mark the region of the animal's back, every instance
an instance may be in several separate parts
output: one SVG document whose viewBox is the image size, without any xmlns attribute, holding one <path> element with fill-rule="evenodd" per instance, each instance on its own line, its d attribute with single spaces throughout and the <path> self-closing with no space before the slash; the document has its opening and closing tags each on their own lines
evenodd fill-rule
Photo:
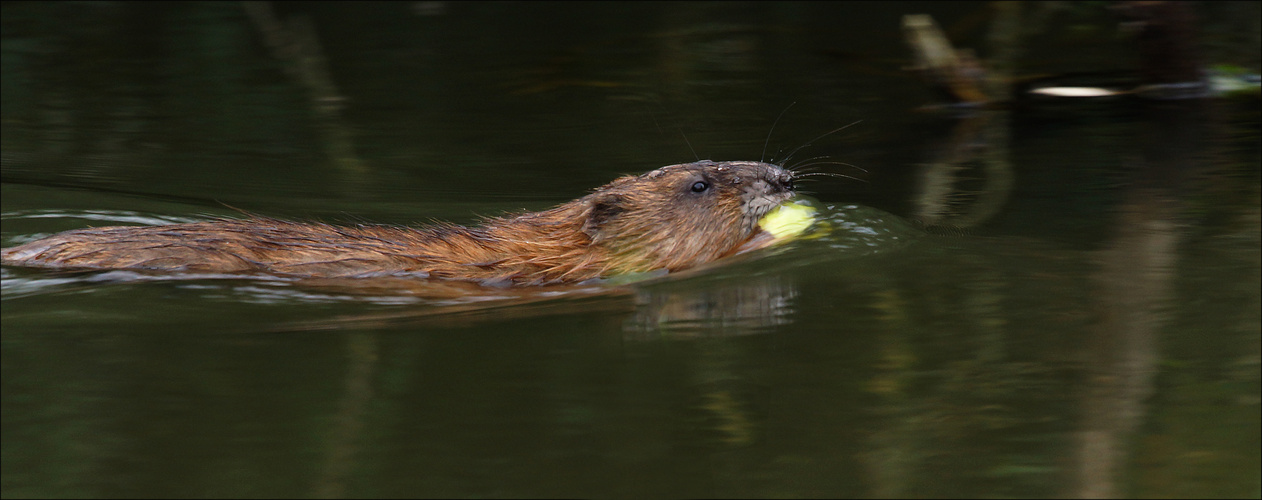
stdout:
<svg viewBox="0 0 1262 500">
<path fill-rule="evenodd" d="M 301 224 L 269 219 L 256 218 L 161 226 L 139 227 L 134 226 L 93 228 L 68 231 L 41 240 L 3 250 L 4 263 L 19 263 L 26 266 L 92 269 L 146 269 L 153 270 L 227 273 L 261 271 L 292 275 L 337 277 L 400 273 L 417 266 L 417 259 L 406 254 L 407 243 L 418 239 L 412 230 L 385 226 L 363 227 L 339 227 L 321 224 Z"/>
</svg>

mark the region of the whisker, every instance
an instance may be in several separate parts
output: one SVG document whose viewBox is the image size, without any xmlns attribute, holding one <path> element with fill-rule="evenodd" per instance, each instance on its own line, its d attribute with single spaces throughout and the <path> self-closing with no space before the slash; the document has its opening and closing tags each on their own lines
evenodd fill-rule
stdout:
<svg viewBox="0 0 1262 500">
<path fill-rule="evenodd" d="M 764 144 L 764 148 L 762 152 L 762 156 L 760 158 L 760 162 L 765 162 L 766 156 L 766 151 L 769 144 L 770 137 L 771 137 L 778 122 L 789 109 L 796 104 L 796 100 L 782 111 L 774 122 L 771 128 L 768 133 Z"/>
<path fill-rule="evenodd" d="M 803 160 L 792 166 L 784 167 L 788 170 L 793 171 L 801 165 L 806 162 L 822 159 L 830 158 L 832 156 L 825 155 L 819 156 Z"/>
<path fill-rule="evenodd" d="M 795 180 L 800 177 L 819 176 L 824 176 L 844 178 L 850 179 L 866 183 L 868 183 L 867 180 L 847 175 L 830 172 L 809 172 L 801 174 L 795 176 Z"/>
<path fill-rule="evenodd" d="M 829 161 L 827 162 L 820 162 L 804 164 L 799 163 L 789 171 L 796 172 L 807 167 L 818 165 L 839 165 L 854 168 L 868 174 L 869 171 L 861 167 L 849 163 L 834 161 Z"/>
<path fill-rule="evenodd" d="M 681 128 L 678 129 L 685 142 L 690 150 L 694 155 L 694 156 L 698 162 L 701 161 L 695 150 L 691 145 L 689 141 Z"/>
<path fill-rule="evenodd" d="M 856 120 L 856 121 L 825 133 L 800 146 L 789 153 L 787 157 L 782 160 L 781 163 L 787 162 L 795 154 L 802 149 L 811 145 L 816 141 L 828 136 L 846 129 L 863 121 L 861 120 Z"/>
</svg>

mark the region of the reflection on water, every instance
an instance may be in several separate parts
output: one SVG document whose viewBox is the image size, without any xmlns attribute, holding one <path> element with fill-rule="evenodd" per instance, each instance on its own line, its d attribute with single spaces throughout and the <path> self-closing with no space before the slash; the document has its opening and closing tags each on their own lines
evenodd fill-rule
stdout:
<svg viewBox="0 0 1262 500">
<path fill-rule="evenodd" d="M 628 338 L 652 339 L 661 337 L 680 338 L 714 335 L 731 336 L 769 331 L 771 327 L 787 325 L 792 322 L 794 289 L 779 276 L 755 276 L 738 282 L 719 283 L 715 286 L 702 289 L 695 287 L 681 291 L 673 291 L 659 287 L 636 291 L 636 312 L 624 322 Z"/>
<path fill-rule="evenodd" d="M 128 4 L 4 4 L 1 244 L 8 246 L 79 226 L 189 222 L 237 214 L 224 204 L 286 219 L 414 224 L 552 207 L 616 177 L 695 158 L 756 160 L 765 143 L 774 158 L 845 122 L 864 121 L 797 154 L 862 166 L 864 182 L 817 176 L 801 186 L 822 202 L 818 228 L 794 242 L 691 271 L 629 283 L 498 290 L 404 279 L 349 281 L 0 269 L 0 492 L 5 496 L 248 496 L 779 497 L 1258 496 L 1262 418 L 1262 205 L 1256 97 L 1185 104 L 1129 100 L 1021 103 L 973 121 L 916 112 L 929 99 L 920 83 L 899 71 L 908 58 L 898 27 L 903 14 L 930 13 L 959 48 L 982 46 L 988 7 L 954 4 L 795 4 L 691 5 L 384 4 L 351 10 L 342 5 Z M 1069 9 L 1007 8 L 1027 26 L 1047 27 L 1010 48 L 1014 74 L 1115 71 L 1135 51 L 1106 7 L 1083 3 Z M 1256 2 L 1221 7 L 1231 20 L 1258 19 Z M 767 136 L 778 112 L 794 106 Z"/>
</svg>

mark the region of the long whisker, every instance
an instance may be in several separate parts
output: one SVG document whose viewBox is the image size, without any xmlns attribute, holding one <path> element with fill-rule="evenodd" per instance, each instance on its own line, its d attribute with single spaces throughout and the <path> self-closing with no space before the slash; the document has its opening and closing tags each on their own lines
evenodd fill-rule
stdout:
<svg viewBox="0 0 1262 500">
<path fill-rule="evenodd" d="M 682 130 L 682 128 L 678 129 L 686 144 L 689 148 L 698 162 L 701 161 L 695 150 L 691 145 L 690 142 Z"/>
<path fill-rule="evenodd" d="M 834 161 L 820 161 L 822 162 L 808 163 L 800 163 L 788 170 L 795 172 L 799 171 L 804 168 L 817 165 L 839 165 L 854 168 L 868 174 L 869 171 L 861 167 L 849 163 Z M 804 161 L 810 161 L 809 159 Z"/>
<path fill-rule="evenodd" d="M 781 163 L 787 162 L 795 154 L 802 149 L 811 145 L 816 141 L 828 136 L 846 129 L 863 121 L 861 120 L 856 120 L 856 121 L 825 133 L 800 146 L 789 153 L 787 157 L 783 159 Z"/>
<path fill-rule="evenodd" d="M 769 144 L 770 137 L 771 137 L 778 122 L 790 108 L 796 104 L 796 101 L 794 101 L 781 112 L 773 123 L 773 124 L 767 135 L 761 157 L 760 158 L 760 162 L 765 162 L 766 156 L 766 151 Z"/>
<path fill-rule="evenodd" d="M 832 156 L 824 155 L 823 156 L 819 156 L 803 160 L 792 166 L 786 166 L 785 168 L 788 170 L 793 171 L 801 165 L 806 162 L 822 159 L 830 158 Z"/>
<path fill-rule="evenodd" d="M 867 183 L 867 180 L 847 175 L 829 172 L 808 172 L 804 173 L 795 175 L 795 179 L 797 178 L 813 176 L 824 176 L 845 178 Z"/>
</svg>

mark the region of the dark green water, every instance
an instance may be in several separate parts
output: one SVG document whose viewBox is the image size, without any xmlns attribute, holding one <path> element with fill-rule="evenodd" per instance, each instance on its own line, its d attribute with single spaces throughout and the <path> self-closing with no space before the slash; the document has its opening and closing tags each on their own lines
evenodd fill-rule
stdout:
<svg viewBox="0 0 1262 500">
<path fill-rule="evenodd" d="M 422 2 L 364 7 L 279 4 L 281 24 L 306 18 L 314 27 L 328 87 L 276 54 L 239 4 L 4 4 L 2 24 L 2 240 L 6 247 L 70 228 L 180 222 L 235 214 L 229 206 L 280 218 L 410 224 L 539 209 L 575 198 L 617 176 L 701 158 L 777 160 L 828 130 L 862 120 L 793 156 L 849 163 L 813 167 L 862 179 L 816 177 L 807 185 L 829 229 L 809 239 L 712 267 L 626 287 L 496 290 L 469 299 L 438 301 L 385 282 L 352 287 L 271 279 L 177 278 L 126 273 L 58 273 L 5 267 L 2 271 L 0 491 L 4 496 L 838 497 L 1259 496 L 1262 263 L 1258 102 L 1256 97 L 1161 103 L 1132 100 L 1033 104 L 970 122 L 917 110 L 933 98 L 922 83 L 901 70 L 910 60 L 898 27 L 902 14 L 932 13 L 960 45 L 985 48 L 988 17 L 982 4 L 474 4 Z M 1131 48 L 1103 7 L 1081 6 L 1041 17 L 1042 31 L 1028 37 L 1022 72 L 1134 71 Z M 942 167 L 949 151 L 976 151 L 967 162 Z M 910 218 L 941 223 L 927 231 Z"/>
</svg>

